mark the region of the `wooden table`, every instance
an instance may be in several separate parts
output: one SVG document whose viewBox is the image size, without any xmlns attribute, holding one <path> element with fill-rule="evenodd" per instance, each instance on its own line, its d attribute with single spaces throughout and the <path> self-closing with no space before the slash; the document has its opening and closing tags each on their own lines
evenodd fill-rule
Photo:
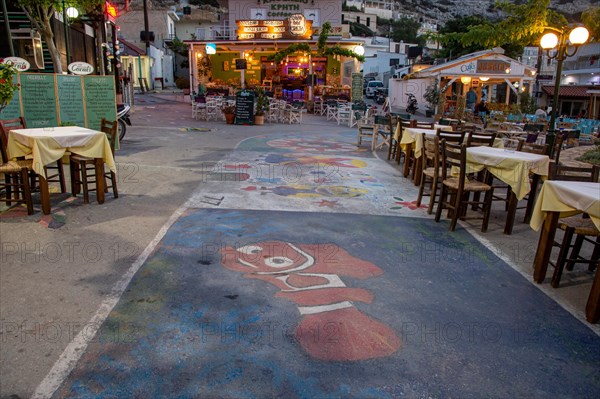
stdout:
<svg viewBox="0 0 600 399">
<path fill-rule="evenodd" d="M 61 159 L 67 151 L 95 159 L 96 193 L 98 203 L 104 203 L 104 162 L 108 165 L 111 170 L 116 173 L 116 168 L 110 147 L 110 143 L 105 133 L 85 128 L 74 126 L 63 127 L 20 129 L 14 129 L 9 132 L 7 147 L 9 158 L 23 157 L 30 154 L 33 156 L 33 169 L 39 177 L 41 203 L 43 214 L 49 214 L 51 210 L 48 186 L 44 166 Z"/>
<path fill-rule="evenodd" d="M 575 182 L 571 181 L 546 181 L 543 186 L 534 208 L 530 225 L 536 231 L 542 227 L 535 257 L 533 278 L 535 282 L 542 283 L 545 278 L 559 218 L 582 212 L 588 213 L 595 226 L 600 230 L 600 183 Z M 596 271 L 589 297 L 586 306 L 586 319 L 593 324 L 600 320 L 600 266 Z"/>
<path fill-rule="evenodd" d="M 532 211 L 536 189 L 540 177 L 547 177 L 549 170 L 549 156 L 513 151 L 491 147 L 472 147 L 467 149 L 466 159 L 467 163 L 467 173 L 479 172 L 484 169 L 488 170 L 491 174 L 511 187 L 511 191 L 508 204 L 507 218 L 504 233 L 508 235 L 512 233 L 518 200 L 523 199 L 530 191 L 526 214 L 529 215 Z M 533 173 L 532 183 L 530 185 L 529 173 Z"/>
</svg>

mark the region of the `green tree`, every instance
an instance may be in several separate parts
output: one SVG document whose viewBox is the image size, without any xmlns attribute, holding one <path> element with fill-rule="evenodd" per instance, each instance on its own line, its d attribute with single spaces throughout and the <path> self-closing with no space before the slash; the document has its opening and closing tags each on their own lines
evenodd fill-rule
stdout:
<svg viewBox="0 0 600 399">
<path fill-rule="evenodd" d="M 418 43 L 418 31 L 421 25 L 417 20 L 411 18 L 405 17 L 401 17 L 400 19 L 392 21 L 392 32 L 391 36 L 392 40 L 398 42 L 403 41 L 409 43 Z"/>
<path fill-rule="evenodd" d="M 520 5 L 506 2 L 497 3 L 497 7 L 507 15 L 499 21 L 492 21 L 486 20 L 479 24 L 469 26 L 467 32 L 454 32 L 445 34 L 442 39 L 442 45 L 446 42 L 457 42 L 466 47 L 475 46 L 485 49 L 494 47 L 512 45 L 521 46 L 536 43 L 545 27 L 549 26 L 563 29 L 568 23 L 565 17 L 549 9 L 550 0 L 528 0 Z"/>
<path fill-rule="evenodd" d="M 373 36 L 374 32 L 369 28 L 365 25 L 354 22 L 350 22 L 350 33 L 354 36 Z"/>
<path fill-rule="evenodd" d="M 458 17 L 448 21 L 439 31 L 437 40 L 443 45 L 443 49 L 440 49 L 439 56 L 443 58 L 454 58 L 485 49 L 482 45 L 477 44 L 465 45 L 459 40 L 458 34 L 463 34 L 469 31 L 470 27 L 479 25 L 485 23 L 486 19 L 478 15 Z"/>
<path fill-rule="evenodd" d="M 590 32 L 590 41 L 600 41 L 600 7 L 596 6 L 595 7 L 591 7 L 582 13 L 581 19 L 583 23 L 588 29 Z"/>
<path fill-rule="evenodd" d="M 60 0 L 17 0 L 18 5 L 22 8 L 30 21 L 33 28 L 39 32 L 46 44 L 53 63 L 55 73 L 63 73 L 63 68 L 62 63 L 60 58 L 60 54 L 56 46 L 51 22 L 54 15 L 55 11 L 62 11 L 62 7 L 64 3 Z M 100 0 L 69 0 L 69 5 L 85 11 L 97 8 L 104 1 Z"/>
</svg>

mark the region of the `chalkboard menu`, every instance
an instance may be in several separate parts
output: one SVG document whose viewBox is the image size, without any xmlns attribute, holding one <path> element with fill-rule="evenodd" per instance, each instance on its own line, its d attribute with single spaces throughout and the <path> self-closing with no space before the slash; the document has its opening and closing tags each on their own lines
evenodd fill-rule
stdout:
<svg viewBox="0 0 600 399">
<path fill-rule="evenodd" d="M 236 105 L 235 124 L 247 124 L 252 125 L 254 120 L 254 92 L 247 90 L 241 90 L 236 96 Z"/>
<path fill-rule="evenodd" d="M 17 118 L 21 116 L 21 112 L 20 108 L 21 106 L 20 93 L 19 91 L 15 91 L 12 99 L 4 109 L 0 113 L 0 119 L 4 120 L 13 119 Z M 16 76 L 13 76 L 13 85 L 18 83 Z"/>
<path fill-rule="evenodd" d="M 99 130 L 101 125 L 101 119 L 105 118 L 110 121 L 117 121 L 116 113 L 115 82 L 113 76 L 82 76 L 84 84 L 87 128 Z"/>
<path fill-rule="evenodd" d="M 20 77 L 22 105 L 24 114 L 28 128 L 35 128 L 51 126 L 58 126 L 57 105 L 55 90 L 55 74 L 37 74 L 22 73 Z"/>
<path fill-rule="evenodd" d="M 85 119 L 82 80 L 81 76 L 67 75 L 57 75 L 56 80 L 58 92 L 59 109 L 59 113 L 61 124 L 66 124 L 80 126 L 85 126 Z"/>
<path fill-rule="evenodd" d="M 363 74 L 361 73 L 352 73 L 352 101 L 361 101 L 363 98 Z"/>
<path fill-rule="evenodd" d="M 247 63 L 246 59 L 242 58 L 240 59 L 235 59 L 235 69 L 238 70 L 243 70 L 247 69 Z"/>
</svg>

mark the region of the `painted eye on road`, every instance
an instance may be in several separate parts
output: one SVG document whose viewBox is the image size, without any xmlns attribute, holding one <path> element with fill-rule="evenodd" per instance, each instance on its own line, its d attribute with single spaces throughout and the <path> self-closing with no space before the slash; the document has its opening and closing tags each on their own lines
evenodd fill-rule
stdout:
<svg viewBox="0 0 600 399">
<path fill-rule="evenodd" d="M 264 261 L 267 266 L 275 268 L 283 268 L 291 266 L 295 262 L 291 259 L 286 257 L 273 257 L 269 258 L 266 258 Z"/>
<path fill-rule="evenodd" d="M 263 248 L 258 246 L 250 245 L 246 245 L 248 246 L 244 246 L 237 249 L 237 251 L 248 255 L 253 254 L 257 254 L 260 252 L 262 252 Z"/>
</svg>

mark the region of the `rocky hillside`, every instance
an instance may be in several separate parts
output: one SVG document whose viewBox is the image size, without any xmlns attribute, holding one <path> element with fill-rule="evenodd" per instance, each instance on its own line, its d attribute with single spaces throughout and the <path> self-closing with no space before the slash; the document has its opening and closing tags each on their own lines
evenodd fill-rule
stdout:
<svg viewBox="0 0 600 399">
<path fill-rule="evenodd" d="M 456 16 L 473 15 L 477 14 L 492 18 L 502 16 L 494 7 L 496 0 L 396 0 L 401 10 L 421 14 L 432 19 L 436 19 L 441 23 L 450 19 Z M 569 21 L 578 21 L 582 12 L 593 5 L 598 5 L 598 0 L 551 0 L 551 8 L 556 10 L 565 15 Z M 513 3 L 524 3 L 524 0 L 514 0 Z"/>
</svg>

